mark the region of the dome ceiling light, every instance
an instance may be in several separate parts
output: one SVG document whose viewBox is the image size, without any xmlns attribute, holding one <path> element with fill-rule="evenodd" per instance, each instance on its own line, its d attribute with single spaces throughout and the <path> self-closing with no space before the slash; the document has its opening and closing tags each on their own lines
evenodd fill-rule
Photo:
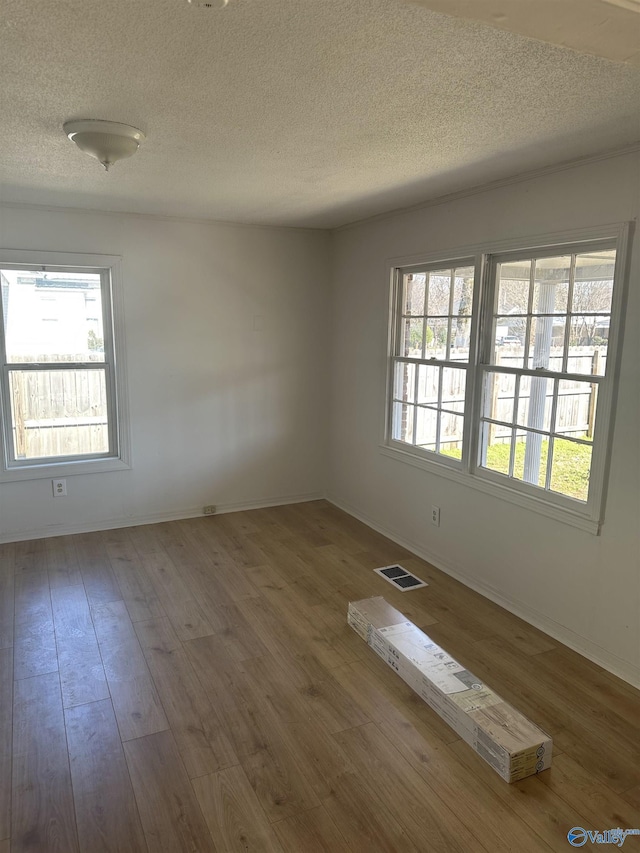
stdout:
<svg viewBox="0 0 640 853">
<path fill-rule="evenodd" d="M 85 153 L 96 158 L 104 167 L 107 172 L 111 165 L 121 159 L 129 157 L 136 153 L 140 144 L 145 141 L 145 134 L 135 127 L 120 123 L 102 120 L 84 119 L 65 122 L 63 126 L 64 131 L 71 140 Z"/>
<path fill-rule="evenodd" d="M 189 4 L 195 7 L 210 8 L 225 8 L 228 4 L 229 0 L 186 0 Z"/>
</svg>

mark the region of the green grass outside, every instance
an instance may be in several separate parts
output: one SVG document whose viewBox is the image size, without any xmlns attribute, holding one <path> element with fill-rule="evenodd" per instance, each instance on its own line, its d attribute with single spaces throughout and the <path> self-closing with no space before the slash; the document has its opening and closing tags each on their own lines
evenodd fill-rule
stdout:
<svg viewBox="0 0 640 853">
<path fill-rule="evenodd" d="M 587 500 L 591 460 L 591 446 L 578 444 L 555 438 L 551 482 L 551 490 L 583 501 Z M 510 445 L 496 443 L 487 448 L 487 468 L 502 474 L 508 475 L 510 452 Z M 520 480 L 523 476 L 526 444 L 523 440 L 516 444 L 514 464 L 514 477 Z M 549 441 L 544 439 L 541 446 L 540 486 L 544 487 L 545 483 Z M 462 451 L 458 448 L 443 451 L 444 455 L 460 458 Z"/>
</svg>

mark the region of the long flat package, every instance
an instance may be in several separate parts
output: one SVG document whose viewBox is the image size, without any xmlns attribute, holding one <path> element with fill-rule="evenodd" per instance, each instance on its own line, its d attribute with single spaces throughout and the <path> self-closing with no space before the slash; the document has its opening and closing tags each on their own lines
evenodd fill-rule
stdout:
<svg viewBox="0 0 640 853">
<path fill-rule="evenodd" d="M 348 623 L 362 638 L 427 704 L 507 782 L 514 782 L 551 767 L 552 738 L 501 698 L 380 596 L 349 603 Z"/>
</svg>

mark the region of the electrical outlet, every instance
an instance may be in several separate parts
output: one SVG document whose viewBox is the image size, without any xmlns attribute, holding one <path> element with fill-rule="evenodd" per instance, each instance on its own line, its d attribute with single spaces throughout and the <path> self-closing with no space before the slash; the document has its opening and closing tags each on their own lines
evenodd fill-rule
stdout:
<svg viewBox="0 0 640 853">
<path fill-rule="evenodd" d="M 214 505 L 205 505 L 203 508 L 203 514 L 206 515 L 212 515 L 216 513 L 216 506 Z"/>
<path fill-rule="evenodd" d="M 53 496 L 66 496 L 67 492 L 66 479 L 53 479 L 52 482 Z"/>
<path fill-rule="evenodd" d="M 431 511 L 431 520 L 432 524 L 436 526 L 440 526 L 440 508 L 436 506 L 432 506 Z"/>
</svg>

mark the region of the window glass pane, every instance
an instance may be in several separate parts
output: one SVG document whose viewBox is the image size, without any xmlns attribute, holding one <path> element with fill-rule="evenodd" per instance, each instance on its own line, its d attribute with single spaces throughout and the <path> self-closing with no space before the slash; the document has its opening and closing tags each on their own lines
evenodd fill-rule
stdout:
<svg viewBox="0 0 640 853">
<path fill-rule="evenodd" d="M 527 319 L 523 318 L 503 316 L 496 318 L 493 359 L 492 364 L 503 364 L 513 367 L 524 367 L 524 344 L 527 328 Z"/>
<path fill-rule="evenodd" d="M 3 269 L 0 274 L 7 356 L 8 363 L 103 362 L 105 358 L 100 274 L 91 273 L 48 272 L 25 270 L 19 271 Z"/>
<path fill-rule="evenodd" d="M 546 477 L 546 469 L 549 440 L 547 436 L 523 430 L 517 437 L 514 462 L 513 477 L 536 486 L 545 487 Z"/>
<path fill-rule="evenodd" d="M 595 422 L 597 395 L 597 385 L 585 382 L 562 380 L 559 384 L 559 390 L 555 428 L 556 433 L 572 436 L 576 438 L 592 439 Z"/>
<path fill-rule="evenodd" d="M 393 403 L 393 412 L 392 435 L 394 440 L 412 444 L 413 440 L 414 406 L 401 403 Z"/>
<path fill-rule="evenodd" d="M 462 452 L 462 447 L 464 420 L 462 416 L 452 414 L 444 412 L 440 414 L 440 452 L 446 455 L 461 458 Z"/>
<path fill-rule="evenodd" d="M 571 369 L 575 372 L 603 375 L 605 373 L 608 344 L 610 317 L 603 315 L 572 315 L 570 323 L 570 345 L 569 354 Z"/>
<path fill-rule="evenodd" d="M 497 313 L 506 315 L 523 314 L 528 313 L 528 303 L 530 286 L 531 260 L 523 260 L 514 262 L 500 264 L 498 270 L 498 284 Z"/>
<path fill-rule="evenodd" d="M 572 313 L 609 313 L 611 310 L 616 250 L 611 250 L 577 255 L 576 260 L 575 279 L 573 291 Z"/>
<path fill-rule="evenodd" d="M 564 439 L 555 438 L 553 445 L 553 450 L 550 487 L 552 491 L 575 498 L 582 501 L 586 501 L 588 497 L 592 450 L 591 446 L 580 444 Z"/>
<path fill-rule="evenodd" d="M 408 364 L 404 362 L 397 362 L 395 366 L 394 387 L 394 399 L 410 402 L 414 402 L 415 384 L 415 364 Z"/>
<path fill-rule="evenodd" d="M 426 273 L 412 273 L 404 275 L 404 288 L 403 313 L 411 315 L 423 315 L 425 312 L 425 291 Z"/>
<path fill-rule="evenodd" d="M 550 258 L 538 258 L 535 263 L 535 274 L 532 313 L 539 314 L 567 313 L 568 290 L 571 264 L 571 255 Z"/>
<path fill-rule="evenodd" d="M 508 476 L 512 441 L 512 430 L 492 424 L 483 423 L 481 441 L 481 463 L 485 468 Z"/>
<path fill-rule="evenodd" d="M 575 347 L 570 347 L 567 362 L 567 372 L 601 376 L 605 374 L 607 359 L 607 347 L 598 347 L 589 348 Z"/>
<path fill-rule="evenodd" d="M 9 375 L 10 386 L 12 427 L 17 459 L 29 459 L 68 456 L 104 454 L 109 451 L 107 411 L 106 375 L 104 370 L 78 370 L 21 371 L 13 369 Z"/>
<path fill-rule="evenodd" d="M 549 431 L 553 398 L 554 380 L 538 377 L 522 376 L 520 380 L 517 413 L 517 422 L 520 426 Z"/>
<path fill-rule="evenodd" d="M 451 411 L 463 413 L 464 411 L 466 383 L 466 370 L 450 368 L 443 368 L 442 395 L 441 405 L 443 409 L 447 409 Z"/>
<path fill-rule="evenodd" d="M 419 365 L 418 370 L 418 403 L 438 405 L 438 391 L 439 385 L 440 367 L 427 365 Z"/>
<path fill-rule="evenodd" d="M 540 367 L 550 370 L 562 371 L 564 347 L 564 338 L 566 317 L 532 317 L 530 322 L 529 337 L 528 367 L 532 369 Z"/>
<path fill-rule="evenodd" d="M 449 321 L 446 319 L 427 319 L 425 357 L 429 358 L 446 359 L 447 355 L 448 327 Z"/>
<path fill-rule="evenodd" d="M 422 350 L 423 332 L 424 321 L 421 319 L 407 319 L 402 321 L 401 327 L 402 331 L 402 343 L 401 354 L 406 357 L 421 358 L 423 354 Z"/>
<path fill-rule="evenodd" d="M 474 267 L 456 268 L 454 275 L 454 285 L 452 311 L 454 316 L 464 315 L 471 316 L 472 312 L 473 299 L 474 279 L 475 272 Z"/>
<path fill-rule="evenodd" d="M 451 346 L 449 359 L 455 361 L 466 362 L 469 360 L 471 327 L 471 317 L 454 316 L 452 319 L 451 330 Z"/>
<path fill-rule="evenodd" d="M 483 403 L 483 413 L 484 417 L 511 423 L 513 419 L 516 377 L 512 374 L 507 374 L 496 372 L 485 373 Z"/>
<path fill-rule="evenodd" d="M 438 415 L 436 410 L 428 408 L 423 408 L 419 407 L 417 414 L 416 439 L 416 444 L 426 449 L 432 450 L 436 450 L 437 420 Z"/>
<path fill-rule="evenodd" d="M 445 315 L 449 315 L 450 311 L 451 275 L 451 270 L 443 270 L 429 273 L 429 284 L 427 306 L 427 312 L 430 316 Z"/>
</svg>

